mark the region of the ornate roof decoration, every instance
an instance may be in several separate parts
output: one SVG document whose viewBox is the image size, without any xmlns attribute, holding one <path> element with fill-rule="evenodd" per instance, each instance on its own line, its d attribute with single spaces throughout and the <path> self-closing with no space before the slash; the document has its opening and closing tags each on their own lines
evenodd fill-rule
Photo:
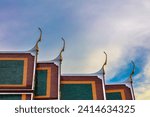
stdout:
<svg viewBox="0 0 150 117">
<path fill-rule="evenodd" d="M 135 98 L 133 86 L 133 81 L 132 76 L 134 75 L 135 69 L 135 64 L 132 60 L 131 62 L 133 66 L 132 71 L 130 74 L 129 78 L 124 82 L 126 85 L 127 86 L 131 89 L 132 95 L 133 100 L 135 100 Z"/>
<path fill-rule="evenodd" d="M 63 37 L 61 38 L 63 42 L 63 45 L 62 50 L 61 48 L 59 55 L 54 59 L 50 61 L 54 62 L 59 62 L 61 65 L 61 63 L 63 59 L 62 53 L 64 52 L 65 48 L 65 41 Z"/>
<path fill-rule="evenodd" d="M 37 41 L 36 42 L 35 46 L 30 50 L 28 51 L 34 54 L 38 54 L 39 50 L 39 46 L 38 45 L 40 41 L 41 43 L 42 37 L 42 32 L 41 28 L 38 28 L 40 32 L 40 35 Z"/>
<path fill-rule="evenodd" d="M 135 69 L 135 64 L 132 60 L 131 62 L 133 66 L 132 71 L 132 73 L 131 71 L 129 78 L 123 83 L 128 83 L 132 84 L 133 82 L 132 76 L 134 75 Z"/>
<path fill-rule="evenodd" d="M 64 52 L 65 48 L 65 41 L 63 37 L 61 38 L 63 42 L 63 46 L 61 50 L 59 56 L 60 54 L 60 61 L 64 60 L 63 59 L 62 54 Z"/>
<path fill-rule="evenodd" d="M 100 70 L 94 74 L 101 74 L 105 75 L 105 69 L 104 68 L 107 64 L 107 55 L 105 51 L 104 50 L 105 57 L 105 61 Z"/>
<path fill-rule="evenodd" d="M 133 66 L 133 67 L 132 71 L 130 75 L 131 83 L 133 83 L 132 76 L 134 75 L 135 69 L 135 64 L 132 60 L 131 62 Z"/>
</svg>

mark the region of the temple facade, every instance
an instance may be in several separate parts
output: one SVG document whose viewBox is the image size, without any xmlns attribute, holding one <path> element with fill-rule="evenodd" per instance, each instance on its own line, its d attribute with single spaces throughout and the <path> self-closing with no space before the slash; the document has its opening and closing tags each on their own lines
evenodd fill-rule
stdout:
<svg viewBox="0 0 150 117">
<path fill-rule="evenodd" d="M 63 47 L 58 55 L 55 59 L 46 61 L 38 61 L 38 54 L 39 50 L 38 45 L 42 37 L 42 32 L 40 28 L 40 35 L 38 40 L 33 48 L 27 51 L 14 52 L 14 51 L 7 52 L 1 51 L 0 54 L 0 100 L 135 100 L 134 92 L 132 84 L 132 76 L 134 72 L 134 62 L 133 65 L 133 70 L 128 78 L 125 82 L 117 84 L 109 84 L 105 83 L 105 72 L 104 68 L 107 62 L 107 54 L 104 52 L 106 59 L 103 65 L 99 71 L 91 74 L 66 74 L 62 75 L 61 72 L 62 56 L 62 54 L 65 48 L 65 41 L 63 38 Z"/>
</svg>

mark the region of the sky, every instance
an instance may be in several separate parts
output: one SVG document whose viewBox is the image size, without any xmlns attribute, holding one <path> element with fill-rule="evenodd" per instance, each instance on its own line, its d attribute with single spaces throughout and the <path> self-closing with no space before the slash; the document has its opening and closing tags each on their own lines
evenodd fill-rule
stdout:
<svg viewBox="0 0 150 117">
<path fill-rule="evenodd" d="M 106 66 L 106 83 L 121 83 L 128 78 L 132 70 L 132 66 L 131 61 L 134 61 L 136 66 L 135 73 L 133 77 L 134 83 L 134 87 L 136 99 L 141 99 L 143 100 L 150 99 L 150 45 L 150 1 L 148 0 L 78 0 L 16 0 L 0 0 L 0 51 L 23 51 L 31 49 L 34 45 L 39 36 L 38 26 L 43 30 L 42 42 L 39 44 L 40 50 L 38 60 L 41 61 L 47 60 L 51 60 L 56 57 L 62 48 L 62 44 L 61 37 L 65 39 L 66 43 L 66 47 L 63 56 L 62 73 L 68 74 L 71 73 L 93 73 L 99 70 L 102 66 L 104 62 L 105 58 L 104 51 L 108 54 L 108 62 Z"/>
</svg>

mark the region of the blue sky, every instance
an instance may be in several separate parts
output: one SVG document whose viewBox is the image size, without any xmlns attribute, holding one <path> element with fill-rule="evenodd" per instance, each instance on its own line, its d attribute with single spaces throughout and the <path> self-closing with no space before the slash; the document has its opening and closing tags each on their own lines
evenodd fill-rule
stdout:
<svg viewBox="0 0 150 117">
<path fill-rule="evenodd" d="M 39 35 L 38 27 L 41 27 L 43 31 L 43 39 L 41 44 L 40 42 L 40 49 L 39 60 L 51 60 L 57 56 L 62 46 L 61 37 L 64 37 L 66 41 L 66 48 L 64 54 L 63 66 L 62 73 L 92 73 L 98 71 L 101 67 L 104 61 L 104 57 L 103 50 L 108 54 L 108 63 L 106 67 L 106 79 L 108 83 L 116 82 L 118 83 L 123 81 L 127 79 L 132 69 L 131 60 L 135 61 L 136 67 L 136 71 L 134 77 L 134 84 L 136 96 L 137 99 L 150 99 L 150 53 L 150 20 L 150 0 L 134 0 L 136 1 L 127 0 L 123 1 L 119 0 L 60 0 L 26 0 L 22 1 L 18 0 L 13 1 L 11 0 L 0 0 L 0 47 L 1 51 L 6 50 L 18 51 L 27 50 L 33 47 Z"/>
</svg>

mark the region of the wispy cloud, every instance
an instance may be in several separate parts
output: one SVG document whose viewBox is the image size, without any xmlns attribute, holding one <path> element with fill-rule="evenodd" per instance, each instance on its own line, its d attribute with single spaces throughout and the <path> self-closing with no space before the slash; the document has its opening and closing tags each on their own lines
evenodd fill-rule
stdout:
<svg viewBox="0 0 150 117">
<path fill-rule="evenodd" d="M 131 60 L 135 61 L 136 65 L 136 72 L 135 77 L 138 83 L 139 77 L 143 77 L 141 84 L 143 83 L 146 88 L 149 85 L 144 81 L 150 81 L 144 72 L 145 71 L 149 72 L 146 67 L 150 59 L 148 58 L 150 50 L 149 43 L 149 38 L 150 24 L 149 20 L 150 16 L 150 7 L 146 4 L 150 2 L 146 0 L 143 1 L 137 1 L 119 2 L 111 4 L 107 2 L 101 5 L 96 2 L 91 4 L 90 2 L 84 5 L 78 9 L 76 9 L 76 16 L 78 16 L 82 33 L 77 37 L 79 45 L 78 47 L 82 46 L 83 50 L 82 51 L 87 58 L 88 61 L 83 61 L 82 65 L 84 63 L 86 67 L 82 66 L 83 69 L 84 67 L 84 71 L 95 71 L 99 68 L 103 61 L 103 57 L 101 53 L 105 50 L 108 54 L 107 77 L 106 77 L 109 82 L 110 78 L 113 81 L 122 81 L 127 78 L 129 74 L 131 69 L 131 65 L 129 66 Z M 147 96 L 142 98 L 148 99 L 148 92 L 143 89 L 140 94 L 136 91 L 137 99 L 141 99 L 139 95 L 147 95 Z M 82 56 L 82 54 L 74 55 L 70 54 L 70 56 Z M 74 65 L 80 68 L 76 71 L 81 71 L 80 65 Z M 89 45 L 84 47 L 80 44 Z M 136 85 L 136 89 L 140 89 L 138 88 L 141 87 Z M 119 80 L 113 80 L 112 78 L 116 78 Z M 83 57 L 83 60 L 87 59 Z"/>
</svg>

